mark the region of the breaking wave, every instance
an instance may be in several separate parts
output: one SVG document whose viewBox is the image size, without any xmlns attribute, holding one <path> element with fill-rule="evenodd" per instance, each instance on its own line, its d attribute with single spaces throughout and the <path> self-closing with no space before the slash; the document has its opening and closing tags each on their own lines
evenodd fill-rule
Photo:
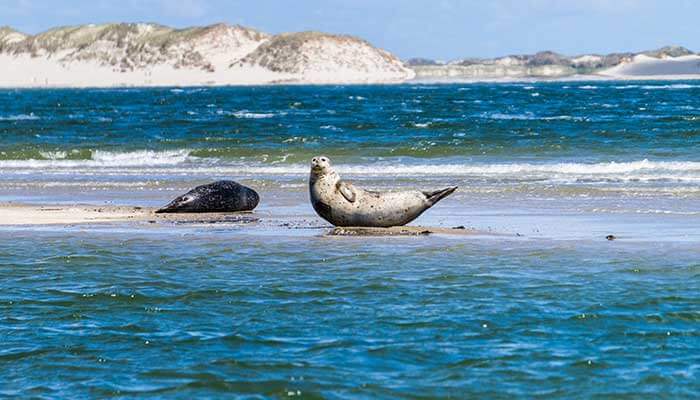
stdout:
<svg viewBox="0 0 700 400">
<path fill-rule="evenodd" d="M 585 163 L 559 163 L 537 164 L 530 163 L 474 164 L 407 164 L 387 165 L 380 163 L 373 165 L 355 165 L 349 164 L 339 165 L 335 168 L 342 173 L 357 175 L 378 175 L 382 176 L 391 175 L 399 176 L 406 175 L 435 175 L 439 176 L 452 175 L 512 175 L 519 176 L 537 174 L 558 175 L 604 175 L 613 177 L 639 173 L 648 175 L 661 174 L 665 176 L 672 174 L 685 173 L 696 175 L 694 177 L 700 180 L 700 162 L 674 162 L 641 160 L 629 162 Z M 308 167 L 304 165 L 293 164 L 282 166 L 250 166 L 241 168 L 247 172 L 270 173 L 308 173 Z"/>
<path fill-rule="evenodd" d="M 0 121 L 16 121 L 33 120 L 37 120 L 41 119 L 40 117 L 35 115 L 34 113 L 29 113 L 31 114 L 21 114 L 4 116 L 0 116 Z"/>
<path fill-rule="evenodd" d="M 517 181 L 541 181 L 562 183 L 575 182 L 591 183 L 600 182 L 628 182 L 632 181 L 647 182 L 659 181 L 682 182 L 700 182 L 700 162 L 686 161 L 645 161 L 589 163 L 461 163 L 389 162 L 385 160 L 367 164 L 340 163 L 335 168 L 341 174 L 360 177 L 439 177 L 452 176 Z M 255 176 L 286 175 L 304 176 L 310 171 L 306 163 L 285 163 L 286 158 L 274 162 L 244 161 L 231 159 L 203 158 L 192 156 L 190 150 L 157 151 L 143 150 L 123 153 L 100 151 L 93 151 L 89 160 L 66 159 L 66 152 L 46 152 L 41 154 L 47 159 L 15 160 L 0 160 L 0 168 L 13 170 L 17 172 L 40 170 L 44 173 L 76 173 L 81 169 L 105 173 L 120 171 L 148 175 L 150 169 L 157 168 L 160 174 L 218 174 Z"/>
<path fill-rule="evenodd" d="M 95 167 L 128 167 L 151 166 L 173 166 L 181 164 L 190 158 L 190 150 L 159 151 L 143 150 L 128 152 L 112 152 L 96 150 L 90 152 L 90 159 L 66 159 L 70 154 L 64 151 L 44 152 L 40 153 L 43 159 L 14 160 L 0 160 L 0 168 L 35 169 L 63 168 L 86 167 L 90 168 Z"/>
<path fill-rule="evenodd" d="M 485 113 L 480 116 L 483 118 L 498 120 L 561 120 L 584 121 L 586 118 L 567 115 L 543 116 L 539 116 L 532 113 L 513 114 L 495 113 Z"/>
<path fill-rule="evenodd" d="M 640 87 L 643 89 L 659 90 L 666 89 L 685 89 L 700 88 L 700 85 L 680 84 L 668 84 L 664 85 L 644 85 Z"/>
<path fill-rule="evenodd" d="M 218 110 L 216 113 L 220 115 L 229 115 L 241 119 L 260 119 L 273 118 L 273 117 L 286 115 L 287 114 L 282 112 L 278 113 L 267 113 L 251 112 L 247 110 L 242 110 L 233 112 L 224 110 Z"/>
<path fill-rule="evenodd" d="M 646 90 L 681 89 L 689 89 L 700 88 L 700 85 L 694 84 L 675 83 L 673 84 L 649 85 L 649 84 L 644 85 L 634 84 L 612 86 L 616 89 L 642 89 Z"/>
</svg>

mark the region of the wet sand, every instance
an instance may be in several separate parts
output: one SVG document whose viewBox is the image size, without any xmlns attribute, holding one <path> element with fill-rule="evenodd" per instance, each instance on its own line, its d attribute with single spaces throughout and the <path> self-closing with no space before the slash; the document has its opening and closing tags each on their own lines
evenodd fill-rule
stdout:
<svg viewBox="0 0 700 400">
<path fill-rule="evenodd" d="M 155 207 L 127 206 L 100 206 L 83 204 L 71 205 L 36 205 L 13 203 L 0 203 L 0 225 L 12 225 L 17 226 L 42 225 L 83 224 L 105 223 L 144 222 L 156 223 L 161 222 L 188 222 L 192 223 L 235 222 L 242 222 L 249 223 L 258 221 L 259 217 L 250 212 L 231 213 L 161 214 L 155 214 Z"/>
<path fill-rule="evenodd" d="M 467 229 L 463 226 L 449 228 L 437 227 L 415 226 L 397 226 L 388 228 L 374 227 L 335 227 L 327 233 L 327 236 L 418 236 L 436 234 L 444 234 L 464 236 L 474 235 L 482 233 L 472 229 Z"/>
<path fill-rule="evenodd" d="M 266 212 L 196 213 L 186 213 L 156 214 L 156 207 L 128 206 L 100 206 L 85 204 L 68 205 L 52 204 L 39 205 L 16 203 L 0 203 L 0 226 L 38 226 L 83 225 L 88 226 L 97 224 L 102 225 L 131 223 L 140 224 L 228 224 L 258 226 L 288 230 L 296 228 L 301 229 L 315 228 L 322 231 L 323 236 L 425 236 L 433 234 L 461 236 L 471 236 L 485 233 L 465 226 L 445 227 L 423 226 L 405 226 L 386 228 L 362 227 L 334 227 L 305 217 L 287 218 L 280 216 L 273 216 Z"/>
</svg>

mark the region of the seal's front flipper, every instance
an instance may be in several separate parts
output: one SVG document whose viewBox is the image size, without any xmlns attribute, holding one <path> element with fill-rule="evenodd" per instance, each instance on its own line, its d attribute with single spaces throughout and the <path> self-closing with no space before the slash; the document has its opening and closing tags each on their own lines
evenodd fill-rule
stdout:
<svg viewBox="0 0 700 400">
<path fill-rule="evenodd" d="M 431 206 L 446 197 L 453 193 L 457 188 L 456 186 L 444 189 L 431 192 L 422 192 L 427 198 L 428 201 Z"/>
<path fill-rule="evenodd" d="M 338 190 L 343 196 L 345 199 L 352 203 L 356 201 L 356 195 L 355 190 L 352 186 L 351 184 L 340 181 L 339 181 L 336 186 Z"/>
</svg>

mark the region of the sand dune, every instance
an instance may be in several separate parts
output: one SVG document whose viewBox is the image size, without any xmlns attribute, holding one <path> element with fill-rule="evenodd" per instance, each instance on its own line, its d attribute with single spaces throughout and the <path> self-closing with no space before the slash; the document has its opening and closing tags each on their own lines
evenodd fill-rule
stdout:
<svg viewBox="0 0 700 400">
<path fill-rule="evenodd" d="M 700 55 L 690 55 L 672 58 L 655 58 L 644 55 L 636 55 L 632 62 L 622 64 L 600 72 L 600 75 L 618 78 L 645 78 L 649 79 L 660 78 L 666 79 L 673 78 L 679 79 L 696 78 L 700 78 Z"/>
<path fill-rule="evenodd" d="M 177 29 L 157 24 L 121 23 L 96 25 L 92 24 L 55 28 L 36 35 L 27 35 L 7 27 L 0 28 L 0 87 L 58 87 L 197 86 L 279 84 L 315 84 L 394 83 L 414 80 L 436 82 L 540 80 L 633 79 L 700 79 L 700 56 L 683 47 L 673 46 L 637 53 L 585 54 L 571 57 L 550 51 L 485 59 L 465 58 L 445 63 L 427 59 L 411 59 L 404 63 L 392 54 L 356 37 L 315 32 L 301 32 L 272 35 L 251 28 L 223 24 Z"/>
<path fill-rule="evenodd" d="M 489 59 L 463 59 L 442 63 L 427 59 L 413 59 L 406 62 L 416 73 L 417 79 L 428 81 L 448 82 L 453 81 L 494 81 L 533 80 L 576 80 L 601 79 L 700 79 L 700 56 L 681 46 L 667 46 L 659 49 L 637 53 L 622 52 L 604 55 L 594 54 L 587 54 L 571 57 L 549 51 L 545 51 L 534 54 L 514 55 Z"/>
<path fill-rule="evenodd" d="M 414 77 L 413 71 L 405 67 L 399 59 L 359 38 L 315 32 L 288 33 L 273 36 L 250 28 L 221 24 L 183 29 L 175 29 L 155 24 L 122 24 L 86 25 L 56 28 L 30 37 L 8 28 L 0 29 L 0 87 L 85 87 L 230 85 L 294 83 L 379 83 L 402 81 Z"/>
</svg>

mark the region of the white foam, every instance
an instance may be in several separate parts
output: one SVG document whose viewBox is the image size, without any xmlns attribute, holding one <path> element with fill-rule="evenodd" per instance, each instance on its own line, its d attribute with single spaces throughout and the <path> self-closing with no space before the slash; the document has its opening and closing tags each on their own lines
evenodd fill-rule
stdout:
<svg viewBox="0 0 700 400">
<path fill-rule="evenodd" d="M 63 151 L 42 151 L 38 153 L 45 159 L 52 160 L 65 159 L 67 156 L 67 152 Z"/>
<path fill-rule="evenodd" d="M 359 177 L 447 177 L 451 176 L 456 177 L 503 180 L 508 181 L 535 181 L 556 184 L 570 184 L 579 183 L 590 184 L 632 182 L 686 182 L 695 184 L 700 183 L 700 162 L 655 162 L 644 160 L 635 162 L 585 163 L 560 163 L 538 164 L 527 163 L 497 164 L 390 164 L 380 163 L 369 165 L 355 165 L 341 164 L 334 167 L 341 175 Z M 252 165 L 221 165 L 183 170 L 178 170 L 182 173 L 221 174 L 254 176 L 269 175 L 284 175 L 305 176 L 308 172 L 308 166 L 304 164 L 272 165 L 250 164 Z"/>
<path fill-rule="evenodd" d="M 532 113 L 518 114 L 491 113 L 491 114 L 486 113 L 482 115 L 487 118 L 501 120 L 529 120 L 538 119 Z"/>
<path fill-rule="evenodd" d="M 29 114 L 21 114 L 5 116 L 0 116 L 0 121 L 13 121 L 34 120 L 38 120 L 41 118 L 31 113 Z"/>
<path fill-rule="evenodd" d="M 0 168 L 33 169 L 46 169 L 48 173 L 52 169 L 59 168 L 74 168 L 85 167 L 87 168 L 157 166 L 172 166 L 184 163 L 189 158 L 190 150 L 158 151 L 144 150 L 129 152 L 117 152 L 99 151 L 92 151 L 91 159 L 85 160 L 76 160 L 66 159 L 67 153 L 60 151 L 39 153 L 47 159 L 40 160 L 36 159 L 22 160 L 0 160 Z"/>
<path fill-rule="evenodd" d="M 540 181 L 560 184 L 577 183 L 656 182 L 662 181 L 700 183 L 700 162 L 688 161 L 650 161 L 646 159 L 632 162 L 570 163 L 457 163 L 448 164 L 380 162 L 368 164 L 340 164 L 335 167 L 340 174 L 362 177 L 436 177 L 455 176 L 514 181 Z M 53 159 L 41 160 L 0 160 L 0 168 L 9 173 L 9 169 L 19 173 L 40 171 L 44 174 L 75 174 L 79 173 L 102 174 L 121 173 L 132 175 L 159 173 L 178 175 L 245 175 L 249 176 L 272 175 L 283 175 L 306 176 L 310 170 L 307 164 L 283 164 L 290 154 L 284 156 L 280 162 L 270 163 L 232 161 L 192 157 L 189 150 L 157 151 L 145 150 L 121 153 L 94 151 L 90 160 L 78 160 L 64 159 L 59 151 L 53 155 Z"/>
<path fill-rule="evenodd" d="M 240 111 L 234 112 L 232 115 L 237 118 L 254 119 L 258 119 L 271 118 L 276 116 L 278 114 L 272 113 L 260 113 L 250 112 L 246 110 L 242 110 Z"/>
<path fill-rule="evenodd" d="M 261 113 L 251 112 L 247 110 L 242 110 L 233 112 L 224 110 L 217 110 L 215 114 L 222 115 L 228 115 L 236 117 L 234 118 L 247 119 L 259 119 L 272 118 L 279 115 L 285 115 L 285 113 Z"/>
<path fill-rule="evenodd" d="M 700 88 L 700 85 L 686 84 L 676 83 L 674 84 L 648 85 L 637 85 L 633 84 L 625 85 L 614 86 L 615 89 L 636 89 L 655 90 L 672 89 L 670 90 L 679 89 L 687 89 Z"/>
<path fill-rule="evenodd" d="M 581 117 L 576 117 L 568 115 L 543 116 L 539 116 L 532 113 L 526 112 L 528 113 L 520 114 L 486 113 L 482 114 L 482 117 L 498 120 L 569 120 L 582 121 L 586 119 Z"/>
<path fill-rule="evenodd" d="M 667 84 L 663 85 L 646 85 L 640 86 L 640 88 L 650 90 L 676 89 L 685 89 L 700 88 L 700 85 L 678 84 Z"/>
<path fill-rule="evenodd" d="M 613 175 L 628 174 L 638 172 L 689 172 L 700 173 L 700 162 L 689 162 L 650 161 L 645 159 L 640 161 L 626 162 L 586 163 L 548 163 L 544 164 L 524 163 L 474 164 L 463 164 L 407 165 L 403 164 L 380 166 L 361 166 L 341 165 L 336 169 L 355 174 L 404 174 L 411 175 L 415 174 L 458 175 L 513 175 L 539 173 L 547 173 L 581 175 Z"/>
<path fill-rule="evenodd" d="M 617 209 L 599 208 L 595 208 L 590 211 L 599 213 L 622 214 L 631 212 L 639 214 L 653 214 L 676 215 L 686 215 L 691 216 L 700 215 L 700 212 L 692 211 L 681 211 L 661 209 Z"/>
<path fill-rule="evenodd" d="M 117 152 L 95 151 L 92 154 L 92 161 L 99 163 L 106 166 L 113 165 L 124 165 L 128 166 L 133 165 L 137 166 L 142 165 L 176 165 L 182 163 L 189 158 L 190 150 L 159 151 L 143 150 L 142 151 L 126 152 Z"/>
</svg>

